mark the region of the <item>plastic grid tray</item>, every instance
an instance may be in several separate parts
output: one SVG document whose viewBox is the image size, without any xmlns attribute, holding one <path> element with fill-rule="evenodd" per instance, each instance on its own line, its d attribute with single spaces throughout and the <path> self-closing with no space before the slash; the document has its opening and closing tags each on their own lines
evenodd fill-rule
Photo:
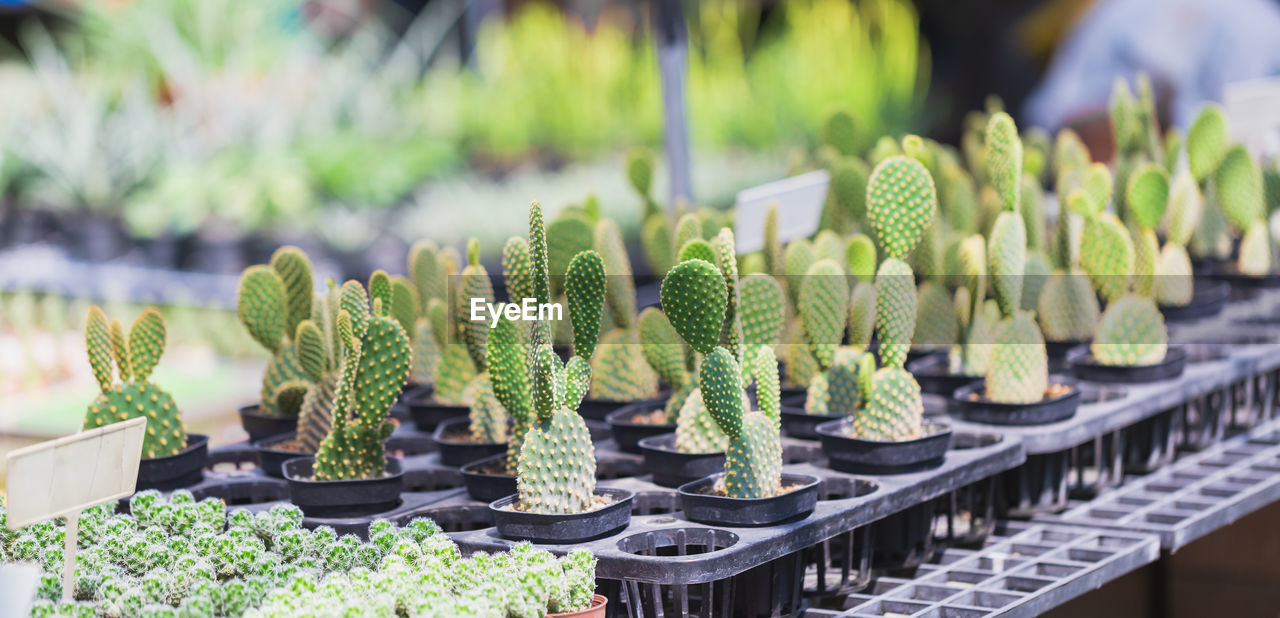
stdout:
<svg viewBox="0 0 1280 618">
<path fill-rule="evenodd" d="M 1123 486 L 1090 501 L 1076 504 L 1061 514 L 1036 516 L 1042 521 L 1112 529 L 1137 530 L 1159 535 L 1162 548 L 1171 553 L 1193 541 L 1221 528 L 1254 511 L 1280 499 L 1280 423 L 1273 422 L 1256 430 L 1180 460 L 1148 476 L 1129 478 Z"/>
<path fill-rule="evenodd" d="M 1035 616 L 1159 558 L 1158 538 L 1149 534 L 1030 523 L 1008 522 L 978 550 L 948 549 L 921 569 L 913 579 L 878 578 L 865 594 L 848 594 L 842 607 L 831 609 L 812 608 L 802 613 L 805 618 L 844 616 L 867 618 L 892 615 L 938 618 L 944 617 Z"/>
</svg>

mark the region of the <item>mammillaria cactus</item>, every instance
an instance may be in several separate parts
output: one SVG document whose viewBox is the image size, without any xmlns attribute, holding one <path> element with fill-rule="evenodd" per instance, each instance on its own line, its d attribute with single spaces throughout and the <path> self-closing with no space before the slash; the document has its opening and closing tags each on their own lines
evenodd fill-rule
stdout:
<svg viewBox="0 0 1280 618">
<path fill-rule="evenodd" d="M 261 413 L 275 415 L 296 415 L 309 385 L 305 374 L 299 365 L 293 339 L 299 323 L 311 316 L 311 305 L 314 295 L 311 265 L 303 252 L 295 247 L 285 246 L 274 252 L 269 265 L 255 265 L 245 270 L 240 280 L 238 296 L 238 313 L 240 320 L 251 336 L 271 354 L 263 379 L 259 406 Z"/>
<path fill-rule="evenodd" d="M 386 272 L 376 271 L 370 278 L 369 288 L 372 298 L 372 308 L 367 297 L 345 284 L 344 303 L 337 320 L 337 332 L 346 350 L 330 431 L 316 452 L 315 478 L 322 481 L 375 478 L 386 467 L 385 441 L 395 426 L 388 416 L 391 405 L 399 395 L 408 375 L 410 358 L 409 340 L 400 323 L 390 317 L 391 285 Z"/>
<path fill-rule="evenodd" d="M 83 422 L 83 429 L 99 427 L 138 417 L 148 418 L 142 451 L 143 457 L 152 458 L 177 454 L 186 448 L 186 436 L 182 423 L 180 410 L 170 394 L 148 380 L 165 349 L 166 331 L 164 319 L 155 308 L 147 308 L 130 327 L 127 338 L 119 321 L 109 319 L 98 306 L 89 308 L 85 331 L 89 362 L 101 392 L 88 409 Z"/>
</svg>

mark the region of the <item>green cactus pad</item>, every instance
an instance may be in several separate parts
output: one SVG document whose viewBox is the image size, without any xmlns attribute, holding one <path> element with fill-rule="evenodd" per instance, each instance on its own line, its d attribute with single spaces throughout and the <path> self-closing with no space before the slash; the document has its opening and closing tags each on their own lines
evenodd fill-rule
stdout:
<svg viewBox="0 0 1280 618">
<path fill-rule="evenodd" d="M 1256 277 L 1266 276 L 1271 270 L 1272 253 L 1270 245 L 1269 230 L 1266 220 L 1258 219 L 1248 228 L 1241 240 L 1237 262 L 1237 269 L 1243 274 Z"/>
<path fill-rule="evenodd" d="M 517 476 L 518 505 L 521 510 L 537 513 L 562 514 L 582 513 L 594 507 L 596 461 L 589 431 L 582 417 L 568 409 L 559 409 L 554 412 L 542 428 L 535 428 L 529 432 L 519 454 Z"/>
<path fill-rule="evenodd" d="M 304 452 L 315 453 L 326 436 L 332 429 L 333 416 L 340 376 L 334 372 L 315 382 L 306 393 L 299 410 L 297 439 Z"/>
<path fill-rule="evenodd" d="M 595 226 L 594 248 L 603 259 L 604 270 L 607 274 L 606 299 L 612 318 L 613 324 L 623 329 L 630 329 L 634 322 L 636 310 L 636 297 L 632 270 L 620 230 L 612 220 L 602 218 Z"/>
<path fill-rule="evenodd" d="M 1022 144 L 1013 120 L 1007 113 L 999 112 L 990 117 L 986 129 L 984 144 L 986 149 L 984 157 L 985 169 L 989 183 L 995 188 L 1004 209 L 1008 211 L 1016 211 L 1020 201 L 1020 194 L 1022 167 Z"/>
<path fill-rule="evenodd" d="M 1150 230 L 1155 228 L 1163 216 L 1169 201 L 1170 184 L 1167 172 L 1161 167 L 1151 163 L 1147 163 L 1138 168 L 1129 178 L 1126 191 L 1128 208 L 1133 215 L 1135 221 L 1140 228 Z"/>
<path fill-rule="evenodd" d="M 1215 104 L 1208 104 L 1202 108 L 1189 130 L 1186 139 L 1186 147 L 1190 171 L 1197 181 L 1202 182 L 1214 174 L 1228 151 L 1229 142 L 1226 118 L 1222 108 Z"/>
<path fill-rule="evenodd" d="M 588 359 L 592 358 L 599 335 L 601 314 L 606 292 L 606 274 L 604 262 L 600 255 L 593 250 L 587 250 L 577 254 L 570 263 L 566 272 L 565 283 L 565 290 L 568 302 L 569 318 L 573 328 L 574 344 L 574 354 Z"/>
<path fill-rule="evenodd" d="M 655 213 L 644 220 L 641 236 L 642 246 L 651 271 L 657 273 L 666 272 L 671 268 L 676 251 L 666 217 L 660 213 Z"/>
<path fill-rule="evenodd" d="M 689 260 L 676 265 L 665 277 L 661 286 L 661 298 L 663 310 L 678 334 L 695 350 L 704 354 L 710 354 L 719 340 L 721 326 L 725 319 L 728 297 L 722 273 L 709 262 L 701 260 Z"/>
<path fill-rule="evenodd" d="M 238 298 L 238 317 L 253 339 L 274 354 L 281 347 L 285 327 L 288 317 L 286 305 L 286 289 L 278 274 L 268 266 L 257 265 L 247 268 L 240 279 Z"/>
<path fill-rule="evenodd" d="M 1133 366 L 1151 365 L 1161 362 L 1165 357 L 1168 337 L 1163 318 L 1153 300 L 1149 298 L 1131 294 L 1120 297 L 1111 303 L 1101 317 L 1095 337 L 1090 349 L 1095 360 L 1104 365 Z"/>
<path fill-rule="evenodd" d="M 801 284 L 798 308 L 805 338 L 820 368 L 824 369 L 830 365 L 836 349 L 842 341 L 848 307 L 849 291 L 847 277 L 834 260 L 821 260 L 813 265 L 806 274 Z"/>
<path fill-rule="evenodd" d="M 593 379 L 590 389 L 591 397 L 619 401 L 632 401 L 656 397 L 658 388 L 658 376 L 647 363 L 636 331 L 616 327 L 603 335 L 591 361 Z"/>
<path fill-rule="evenodd" d="M 1016 213 L 1002 213 L 997 218 L 990 234 L 987 254 L 992 281 L 994 295 L 1002 315 L 1010 316 L 1020 307 L 1027 255 L 1026 248 L 1026 232 L 1023 221 Z"/>
<path fill-rule="evenodd" d="M 760 345 L 772 345 L 779 341 L 785 313 L 785 301 L 783 291 L 776 279 L 766 274 L 753 274 L 742 278 L 739 284 L 741 305 L 740 310 L 744 344 L 749 346 Z"/>
<path fill-rule="evenodd" d="M 533 280 L 533 263 L 529 243 L 523 238 L 514 236 L 509 238 L 503 249 L 502 258 L 502 266 L 509 298 L 511 302 L 520 303 L 526 298 L 536 298 Z"/>
<path fill-rule="evenodd" d="M 641 347 L 647 361 L 661 379 L 674 389 L 681 390 L 688 384 L 689 380 L 684 361 L 684 345 L 675 329 L 662 311 L 653 307 L 649 307 L 641 312 L 638 323 Z"/>
<path fill-rule="evenodd" d="M 1031 312 L 1018 310 L 1011 318 L 1006 318 L 997 328 L 997 334 L 990 364 L 986 373 L 986 395 L 990 400 L 1001 403 L 1020 404 L 1034 403 L 1042 400 L 1048 385 L 1048 361 L 1044 340 Z"/>
<path fill-rule="evenodd" d="M 85 329 L 87 352 L 92 371 L 101 390 L 104 394 L 111 389 L 114 374 L 113 363 L 115 356 L 113 352 L 108 320 L 104 312 L 98 306 L 91 306 L 88 312 Z"/>
<path fill-rule="evenodd" d="M 515 323 L 501 316 L 490 334 L 487 350 L 491 386 L 495 397 L 504 409 L 518 422 L 531 423 L 533 416 L 533 405 L 529 366 L 528 367 L 529 349 L 522 339 Z"/>
<path fill-rule="evenodd" d="M 1228 220 L 1237 230 L 1248 230 L 1253 223 L 1263 217 L 1265 212 L 1263 182 L 1260 167 L 1243 146 L 1237 144 L 1228 151 L 1214 174 L 1214 185 L 1219 203 Z"/>
<path fill-rule="evenodd" d="M 270 266 L 276 272 L 284 286 L 287 310 L 283 334 L 290 336 L 296 331 L 297 326 L 301 321 L 310 318 L 314 292 L 312 270 L 309 260 L 301 250 L 292 246 L 285 246 L 276 250 L 272 256 Z"/>
<path fill-rule="evenodd" d="M 868 390 L 869 395 L 853 421 L 854 436 L 864 439 L 882 441 L 903 441 L 921 437 L 923 421 L 923 402 L 919 385 L 911 375 L 904 370 L 894 367 L 884 367 L 871 374 Z"/>
<path fill-rule="evenodd" d="M 676 449 L 683 453 L 708 453 L 723 452 L 728 444 L 728 439 L 711 416 L 703 400 L 700 390 L 695 388 L 690 392 L 677 416 Z"/>
<path fill-rule="evenodd" d="M 699 381 L 701 394 L 708 411 L 723 433 L 732 440 L 737 440 L 742 436 L 743 398 L 743 385 L 741 369 L 729 351 L 722 347 L 717 347 L 702 363 Z"/>
<path fill-rule="evenodd" d="M 1203 198 L 1193 178 L 1188 174 L 1177 175 L 1171 186 L 1167 218 L 1167 242 L 1185 247 L 1189 243 L 1196 228 L 1200 222 L 1203 205 Z"/>
<path fill-rule="evenodd" d="M 166 331 L 164 319 L 155 308 L 147 308 L 135 320 L 131 326 L 128 337 L 128 347 L 130 371 L 133 378 L 144 381 L 149 378 L 165 349 Z"/>
<path fill-rule="evenodd" d="M 849 239 L 846 250 L 848 272 L 854 276 L 860 281 L 868 283 L 873 281 L 877 265 L 877 256 L 874 242 L 867 236 L 863 234 L 855 234 Z"/>
<path fill-rule="evenodd" d="M 956 342 L 960 327 L 959 319 L 952 297 L 942 285 L 932 281 L 925 281 L 919 286 L 916 319 L 916 326 L 912 342 L 914 346 L 925 349 L 948 348 Z"/>
<path fill-rule="evenodd" d="M 917 300 L 913 273 L 907 263 L 895 258 L 889 258 L 882 263 L 876 276 L 876 330 L 880 344 L 880 355 L 884 366 L 900 368 L 904 365 L 914 332 Z"/>
<path fill-rule="evenodd" d="M 859 282 L 854 287 L 850 297 L 848 319 L 848 335 L 850 343 L 865 349 L 870 345 L 875 326 L 876 306 L 876 291 L 875 286 L 869 283 Z"/>
<path fill-rule="evenodd" d="M 740 437 L 730 440 L 726 448 L 724 487 L 726 495 L 736 498 L 758 499 L 776 496 L 781 490 L 782 450 L 777 427 L 764 413 L 749 411 L 741 421 Z"/>
<path fill-rule="evenodd" d="M 689 241 L 682 246 L 679 253 L 679 261 L 685 261 L 696 259 L 714 263 L 718 261 L 716 252 L 709 243 L 704 240 L 698 238 Z"/>
<path fill-rule="evenodd" d="M 549 283 L 549 272 L 547 238 L 541 204 L 535 200 L 530 204 L 529 227 L 529 237 L 528 242 L 530 251 L 532 270 L 532 288 L 539 305 L 551 302 L 551 295 Z"/>
<path fill-rule="evenodd" d="M 1183 246 L 1173 243 L 1166 243 L 1159 254 L 1155 267 L 1155 297 L 1160 305 L 1185 306 L 1191 302 L 1194 292 L 1193 270 L 1190 258 Z"/>
<path fill-rule="evenodd" d="M 1043 330 L 1044 338 L 1050 341 L 1080 341 L 1092 339 L 1100 311 L 1096 295 L 1086 274 L 1077 268 L 1069 272 L 1057 271 L 1046 281 L 1037 306 L 1037 315 Z"/>
<path fill-rule="evenodd" d="M 408 273 L 415 287 L 419 303 L 418 314 L 425 314 L 427 309 L 427 303 L 432 299 L 444 297 L 446 282 L 443 270 L 438 261 L 437 247 L 432 241 L 418 241 L 410 249 L 408 259 Z"/>
<path fill-rule="evenodd" d="M 1117 299 L 1127 291 L 1129 286 L 1129 278 L 1134 269 L 1134 247 L 1128 232 L 1121 223 L 1110 214 L 1087 220 L 1081 240 L 1081 264 L 1102 297 L 1108 300 Z"/>
<path fill-rule="evenodd" d="M 481 373 L 474 378 L 464 391 L 463 400 L 469 407 L 469 428 L 472 441 L 476 443 L 501 443 L 507 441 L 508 417 L 506 412 L 495 397 L 488 373 Z"/>
<path fill-rule="evenodd" d="M 816 254 L 811 243 L 805 239 L 796 239 L 787 244 L 783 256 L 783 261 L 785 276 L 785 286 L 791 305 L 796 306 L 803 277 L 816 260 Z"/>
<path fill-rule="evenodd" d="M 868 219 L 888 257 L 903 259 L 908 255 L 922 236 L 927 225 L 931 222 L 937 201 L 933 181 L 926 169 L 916 160 L 901 156 L 895 156 L 882 161 L 874 170 L 868 183 L 866 204 Z"/>
</svg>

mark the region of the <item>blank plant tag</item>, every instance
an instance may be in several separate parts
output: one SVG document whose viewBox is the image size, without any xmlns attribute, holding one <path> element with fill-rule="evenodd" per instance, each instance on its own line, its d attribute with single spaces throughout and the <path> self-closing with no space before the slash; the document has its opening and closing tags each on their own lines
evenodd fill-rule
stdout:
<svg viewBox="0 0 1280 618">
<path fill-rule="evenodd" d="M 784 242 L 813 235 L 817 231 L 831 176 L 826 170 L 817 170 L 747 189 L 737 193 L 735 209 L 735 245 L 739 254 L 751 253 L 764 247 L 764 221 L 769 204 L 777 203 L 779 212 L 779 238 Z"/>
<path fill-rule="evenodd" d="M 1245 144 L 1254 156 L 1272 159 L 1280 157 L 1280 77 L 1268 77 L 1227 84 L 1224 93 L 1224 102 L 1231 139 Z"/>
</svg>

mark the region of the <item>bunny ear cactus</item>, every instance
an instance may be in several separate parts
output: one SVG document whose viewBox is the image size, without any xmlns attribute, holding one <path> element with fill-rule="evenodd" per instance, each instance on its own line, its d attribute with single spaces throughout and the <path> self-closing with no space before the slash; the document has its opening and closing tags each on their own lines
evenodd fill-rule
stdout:
<svg viewBox="0 0 1280 618">
<path fill-rule="evenodd" d="M 378 270 L 371 279 L 372 311 L 366 306 L 359 306 L 359 295 L 345 292 L 336 327 L 347 353 L 343 362 L 331 429 L 316 453 L 315 480 L 345 480 L 375 478 L 386 467 L 385 440 L 394 428 L 394 422 L 387 417 L 407 378 L 410 359 L 410 348 L 407 335 L 384 304 L 388 292 L 382 289 L 386 274 Z M 344 285 L 344 292 L 351 287 L 352 281 Z"/>
<path fill-rule="evenodd" d="M 911 374 L 898 367 L 883 367 L 871 373 L 872 364 L 862 360 L 861 375 L 870 375 L 869 381 L 864 382 L 863 406 L 854 418 L 853 430 L 855 435 L 864 439 L 883 441 L 904 441 L 920 437 L 923 429 L 923 401 L 919 385 Z"/>
<path fill-rule="evenodd" d="M 536 416 L 536 425 L 526 433 L 518 454 L 517 469 L 518 508 L 531 512 L 557 514 L 582 513 L 595 506 L 595 475 L 596 461 L 589 431 L 583 419 L 575 411 L 589 388 L 590 372 L 588 361 L 580 356 L 573 356 L 567 365 L 562 365 L 549 345 L 540 345 L 535 349 L 531 365 L 532 400 Z M 602 287 L 599 291 L 602 298 L 604 292 Z"/>
<path fill-rule="evenodd" d="M 873 281 L 877 265 L 877 255 L 875 246 L 871 238 L 863 234 L 854 234 L 849 240 L 846 249 L 847 271 L 859 281 L 869 283 Z"/>
<path fill-rule="evenodd" d="M 819 371 L 825 371 L 830 365 L 843 337 L 850 293 L 846 276 L 837 263 L 831 260 L 821 260 L 812 266 L 801 281 L 798 308 L 803 334 L 810 352 L 816 360 Z"/>
<path fill-rule="evenodd" d="M 601 219 L 595 226 L 594 249 L 602 256 L 605 270 L 608 274 L 606 300 L 613 325 L 620 329 L 629 330 L 634 324 L 636 309 L 636 298 L 633 274 L 621 233 L 615 223 L 608 219 Z"/>
<path fill-rule="evenodd" d="M 440 346 L 433 333 L 428 318 L 428 308 L 433 300 L 444 301 L 446 294 L 447 282 L 443 268 L 439 261 L 437 246 L 429 241 L 419 241 L 411 247 L 408 257 L 409 281 L 417 304 L 413 328 L 407 331 L 411 335 L 413 355 L 410 380 L 421 385 L 435 382 L 435 375 L 440 359 Z"/>
<path fill-rule="evenodd" d="M 652 214 L 661 214 L 658 205 L 652 197 L 652 182 L 655 166 L 655 159 L 652 151 L 642 148 L 635 148 L 626 154 L 626 175 L 631 186 L 642 199 L 644 209 L 642 220 L 647 220 Z"/>
<path fill-rule="evenodd" d="M 667 423 L 674 423 L 680 410 L 693 387 L 692 380 L 686 365 L 686 353 L 684 344 L 662 311 L 653 307 L 648 307 L 641 312 L 638 320 L 641 349 L 649 365 L 663 382 L 672 387 L 672 394 L 666 405 Z"/>
<path fill-rule="evenodd" d="M 305 375 L 298 363 L 293 337 L 300 322 L 310 317 L 313 292 L 311 266 L 305 255 L 295 247 L 288 246 L 279 248 L 273 255 L 270 264 L 253 266 L 245 270 L 240 281 L 238 296 L 238 314 L 241 322 L 252 337 L 272 354 L 263 377 L 260 404 L 261 413 L 273 415 L 295 415 L 299 412 L 300 396 L 308 387 Z M 285 408 L 280 408 L 281 401 L 287 404 Z"/>
<path fill-rule="evenodd" d="M 471 313 L 470 308 L 473 299 L 483 299 L 486 304 L 494 303 L 494 293 L 491 280 L 485 268 L 479 261 L 479 242 L 473 238 L 467 243 L 467 265 L 461 273 L 459 301 L 455 308 L 460 324 L 460 334 L 473 363 L 479 371 L 483 372 L 487 367 L 485 348 L 489 332 L 489 326 L 484 319 L 476 320 L 468 319 Z M 377 295 L 371 283 L 370 294 Z"/>
<path fill-rule="evenodd" d="M 744 345 L 748 347 L 771 346 L 779 342 L 785 309 L 785 298 L 781 287 L 775 278 L 766 274 L 753 274 L 742 278 L 740 284 L 741 319 Z"/>
<path fill-rule="evenodd" d="M 785 272 L 783 258 L 783 246 L 780 239 L 779 226 L 779 212 L 777 202 L 768 204 L 764 225 L 764 248 L 763 253 L 765 273 L 776 276 L 783 276 Z"/>
<path fill-rule="evenodd" d="M 704 360 L 700 374 L 700 391 L 710 415 L 728 439 L 725 468 L 724 489 L 726 495 L 736 498 L 765 498 L 777 495 L 781 489 L 782 451 L 777 426 L 774 420 L 762 412 L 746 410 L 743 405 L 743 386 L 741 369 L 731 353 L 723 347 L 718 347 Z"/>
<path fill-rule="evenodd" d="M 852 290 L 849 301 L 848 324 L 848 335 L 850 343 L 864 350 L 869 348 L 875 326 L 876 304 L 876 290 L 873 284 L 865 282 L 857 282 Z"/>
<path fill-rule="evenodd" d="M 1094 357 L 1101 365 L 1134 366 L 1157 364 L 1165 358 L 1168 337 L 1164 321 L 1153 299 L 1133 294 L 1119 298 L 1110 304 L 1100 320 L 1091 350 Z"/>
<path fill-rule="evenodd" d="M 1192 301 L 1194 283 L 1192 265 L 1186 248 L 1201 217 L 1202 199 L 1198 188 L 1190 174 L 1184 172 L 1176 177 L 1170 190 L 1169 204 L 1166 218 L 1167 239 L 1155 265 L 1155 295 L 1159 304 L 1178 306 L 1185 306 Z"/>
<path fill-rule="evenodd" d="M 833 364 L 827 372 L 816 377 L 809 385 L 805 406 L 807 412 L 818 414 L 829 414 L 833 413 L 854 415 L 863 405 L 860 375 L 860 367 L 862 358 L 871 354 L 853 347 L 844 347 L 837 351 Z"/>
<path fill-rule="evenodd" d="M 1258 164 L 1241 145 L 1236 145 L 1227 151 L 1213 177 L 1217 198 L 1227 219 L 1235 228 L 1244 232 L 1241 242 L 1237 267 L 1241 273 L 1252 276 L 1263 276 L 1271 270 L 1270 234 L 1266 222 L 1266 207 L 1264 203 L 1264 185 L 1261 170 Z"/>
<path fill-rule="evenodd" d="M 312 383 L 303 400 L 299 414 L 297 439 L 304 451 L 314 453 L 331 430 L 333 410 L 335 406 L 344 352 L 344 346 L 337 332 L 338 315 L 342 305 L 341 294 L 350 295 L 346 306 L 366 306 L 368 301 L 363 287 L 353 281 L 343 286 L 340 292 L 330 280 L 328 294 L 316 296 L 311 319 L 300 323 L 295 338 L 300 362 Z"/>
<path fill-rule="evenodd" d="M 177 454 L 187 446 L 180 410 L 170 394 L 149 380 L 164 351 L 166 340 L 165 320 L 155 308 L 147 308 L 130 327 L 127 339 L 118 320 L 109 322 L 105 313 L 97 305 L 89 308 L 85 329 L 86 346 L 91 367 L 101 393 L 88 408 L 82 424 L 83 429 L 95 428 L 142 416 L 148 420 L 142 448 L 142 457 L 153 458 Z"/>
<path fill-rule="evenodd" d="M 658 375 L 649 367 L 639 343 L 639 336 L 634 329 L 615 328 L 605 333 L 601 338 L 591 362 L 593 378 L 591 386 L 591 397 L 619 401 L 632 401 L 655 397 L 658 389 Z"/>
<path fill-rule="evenodd" d="M 1047 279 L 1037 304 L 1037 315 L 1045 338 L 1049 341 L 1082 341 L 1091 339 L 1095 332 L 1100 311 L 1096 295 L 1087 275 L 1076 266 L 1069 271 L 1057 271 Z"/>
<path fill-rule="evenodd" d="M 1164 168 L 1151 163 L 1144 163 L 1130 176 L 1126 190 L 1126 200 L 1136 231 L 1134 274 L 1132 283 L 1137 293 L 1146 297 L 1154 294 L 1156 264 L 1160 250 L 1155 228 L 1163 217 L 1169 198 L 1169 181 Z"/>
<path fill-rule="evenodd" d="M 817 260 L 816 254 L 811 243 L 805 239 L 796 239 L 787 244 L 783 256 L 786 288 L 791 307 L 797 307 L 800 290 L 804 276 Z"/>
<path fill-rule="evenodd" d="M 946 349 L 955 343 L 960 327 L 953 300 L 943 285 L 933 281 L 924 281 L 918 289 L 916 321 L 917 326 L 913 335 L 912 345 L 920 349 Z"/>
<path fill-rule="evenodd" d="M 1216 104 L 1207 104 L 1201 109 L 1189 130 L 1186 139 L 1187 157 L 1191 173 L 1198 183 L 1204 183 L 1215 173 L 1229 150 L 1229 140 L 1226 116 L 1222 107 Z"/>
</svg>

